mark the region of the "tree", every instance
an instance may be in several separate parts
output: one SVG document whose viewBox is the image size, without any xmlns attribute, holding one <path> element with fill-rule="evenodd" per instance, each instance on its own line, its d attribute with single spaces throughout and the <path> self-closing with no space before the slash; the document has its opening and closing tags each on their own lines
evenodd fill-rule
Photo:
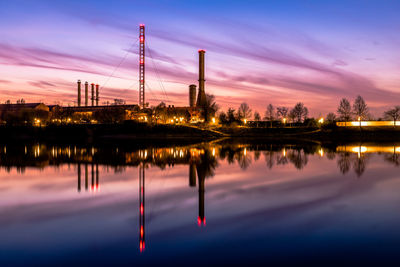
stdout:
<svg viewBox="0 0 400 267">
<path fill-rule="evenodd" d="M 206 94 L 206 102 L 204 108 L 204 115 L 205 121 L 210 121 L 210 118 L 216 115 L 214 114 L 218 111 L 219 107 L 216 102 L 215 100 L 215 96 L 211 94 Z"/>
<path fill-rule="evenodd" d="M 331 112 L 332 113 L 328 113 L 326 117 L 326 121 L 330 123 L 331 123 L 335 122 L 336 118 L 336 115 L 335 114 Z"/>
<path fill-rule="evenodd" d="M 158 120 L 158 119 L 165 123 L 166 123 L 167 119 L 168 119 L 167 116 L 166 104 L 163 101 L 154 108 L 154 110 L 156 123 Z"/>
<path fill-rule="evenodd" d="M 248 120 L 252 115 L 252 111 L 248 105 L 247 103 L 243 102 L 240 106 L 238 111 L 238 115 L 239 119 L 244 120 Z"/>
<path fill-rule="evenodd" d="M 219 122 L 222 124 L 226 124 L 228 122 L 228 118 L 226 113 L 222 111 L 219 113 Z"/>
<path fill-rule="evenodd" d="M 298 102 L 290 112 L 291 117 L 297 122 L 301 122 L 306 119 L 308 114 L 308 110 L 304 105 L 302 102 Z"/>
<path fill-rule="evenodd" d="M 345 98 L 343 98 L 340 102 L 339 106 L 337 110 L 338 115 L 340 120 L 343 120 L 347 122 L 347 121 L 351 120 L 351 106 L 349 101 Z"/>
<path fill-rule="evenodd" d="M 227 112 L 227 115 L 228 123 L 232 123 L 236 121 L 237 120 L 235 114 L 235 109 L 229 108 Z"/>
<path fill-rule="evenodd" d="M 282 118 L 283 119 L 287 119 L 288 114 L 289 110 L 287 107 L 277 107 L 277 116 Z"/>
<path fill-rule="evenodd" d="M 396 122 L 400 117 L 400 106 L 395 106 L 394 108 L 384 112 L 384 117 L 389 119 L 393 120 L 394 124 L 394 126 L 396 126 Z"/>
<path fill-rule="evenodd" d="M 265 119 L 269 121 L 270 121 L 270 126 L 272 129 L 272 123 L 275 118 L 275 110 L 272 104 L 269 104 L 267 107 L 267 109 L 265 113 Z"/>
<path fill-rule="evenodd" d="M 360 128 L 361 126 L 361 120 L 366 118 L 368 115 L 368 108 L 363 98 L 359 95 L 358 95 L 353 104 L 353 112 L 357 117 L 357 118 L 360 122 Z"/>
<path fill-rule="evenodd" d="M 258 127 L 259 122 L 261 119 L 261 117 L 258 111 L 255 111 L 254 116 L 254 121 L 256 121 L 256 127 Z"/>
</svg>

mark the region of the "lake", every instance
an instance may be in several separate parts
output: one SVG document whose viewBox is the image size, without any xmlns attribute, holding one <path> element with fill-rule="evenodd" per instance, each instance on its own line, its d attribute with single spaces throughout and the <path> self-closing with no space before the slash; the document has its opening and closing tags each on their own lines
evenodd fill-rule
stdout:
<svg viewBox="0 0 400 267">
<path fill-rule="evenodd" d="M 317 143 L 264 143 L 260 141 L 245 142 L 225 140 L 184 146 L 115 146 L 111 145 L 100 147 L 84 145 L 18 144 L 0 144 L 0 266 L 53 265 L 61 266 L 84 265 L 120 265 L 173 264 L 184 265 L 266 263 L 297 264 L 302 263 L 332 265 L 368 262 L 380 264 L 400 261 L 400 144 L 355 144 L 323 146 Z"/>
</svg>

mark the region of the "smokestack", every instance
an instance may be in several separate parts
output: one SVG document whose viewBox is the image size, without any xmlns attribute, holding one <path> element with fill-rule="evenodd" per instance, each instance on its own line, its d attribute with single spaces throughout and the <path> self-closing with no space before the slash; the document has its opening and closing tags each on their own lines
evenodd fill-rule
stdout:
<svg viewBox="0 0 400 267">
<path fill-rule="evenodd" d="M 195 107 L 196 103 L 196 85 L 192 84 L 190 85 L 189 86 L 189 106 L 191 107 Z"/>
<path fill-rule="evenodd" d="M 88 106 L 88 83 L 86 80 L 85 85 L 85 106 Z"/>
<path fill-rule="evenodd" d="M 77 106 L 80 107 L 81 105 L 81 80 L 78 80 L 77 85 L 78 83 L 78 93 Z"/>
<path fill-rule="evenodd" d="M 201 107 L 205 106 L 206 102 L 205 88 L 205 70 L 204 72 L 205 64 L 204 56 L 205 54 L 205 50 L 199 50 L 199 81 L 199 89 L 197 101 L 196 105 L 199 107 Z"/>
<path fill-rule="evenodd" d="M 96 84 L 96 106 L 98 106 L 99 98 L 99 84 Z"/>
<path fill-rule="evenodd" d="M 94 88 L 95 84 L 93 82 L 91 85 L 91 105 L 94 106 L 95 95 L 94 94 Z"/>
</svg>

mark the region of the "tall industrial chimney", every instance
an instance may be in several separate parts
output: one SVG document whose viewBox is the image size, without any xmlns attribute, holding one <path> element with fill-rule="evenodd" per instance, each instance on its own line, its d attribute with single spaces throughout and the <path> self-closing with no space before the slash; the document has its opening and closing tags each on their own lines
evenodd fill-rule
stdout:
<svg viewBox="0 0 400 267">
<path fill-rule="evenodd" d="M 94 106 L 94 102 L 95 98 L 94 89 L 95 84 L 93 82 L 91 85 L 91 105 Z"/>
<path fill-rule="evenodd" d="M 96 84 L 96 106 L 98 106 L 99 100 L 99 84 Z"/>
<path fill-rule="evenodd" d="M 80 107 L 81 105 L 81 80 L 78 80 L 77 85 L 78 83 L 78 93 L 77 106 Z"/>
<path fill-rule="evenodd" d="M 85 85 L 85 106 L 88 106 L 88 83 L 86 80 Z"/>
<path fill-rule="evenodd" d="M 206 104 L 205 85 L 205 70 L 204 72 L 205 64 L 204 56 L 205 54 L 205 50 L 199 50 L 199 81 L 199 89 L 197 101 L 196 105 L 199 107 L 204 107 Z"/>
<path fill-rule="evenodd" d="M 195 107 L 196 103 L 196 85 L 192 84 L 190 85 L 189 86 L 189 106 L 191 107 Z"/>
</svg>

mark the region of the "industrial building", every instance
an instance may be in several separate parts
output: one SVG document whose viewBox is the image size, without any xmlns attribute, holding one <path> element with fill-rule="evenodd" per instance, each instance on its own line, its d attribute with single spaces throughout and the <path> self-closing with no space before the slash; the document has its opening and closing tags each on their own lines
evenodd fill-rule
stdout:
<svg viewBox="0 0 400 267">
<path fill-rule="evenodd" d="M 196 123 L 205 121 L 205 110 L 207 103 L 205 88 L 205 50 L 199 50 L 199 68 L 198 91 L 195 84 L 189 85 L 188 94 L 188 106 L 178 107 L 171 105 L 158 106 L 154 108 L 149 108 L 145 98 L 145 26 L 141 24 L 139 30 L 139 100 L 138 104 L 127 105 L 122 101 L 117 101 L 112 105 L 99 105 L 100 94 L 99 90 L 100 88 L 99 84 L 91 83 L 89 88 L 89 82 L 85 81 L 83 89 L 81 80 L 77 80 L 77 98 L 75 106 L 46 105 L 42 103 L 22 103 L 13 104 L 9 103 L 0 105 L 0 114 L 12 113 L 22 113 L 22 111 L 39 111 L 44 112 L 41 116 L 41 120 L 56 123 L 96 123 L 100 122 L 95 118 L 101 113 L 107 115 L 118 114 L 121 118 L 121 110 L 123 113 L 122 118 L 118 120 L 134 120 L 143 122 L 162 123 L 174 124 L 179 123 Z M 20 115 L 20 120 L 27 120 L 25 114 Z M 0 117 L 5 122 L 5 115 Z M 34 121 L 40 121 L 37 117 Z"/>
</svg>

